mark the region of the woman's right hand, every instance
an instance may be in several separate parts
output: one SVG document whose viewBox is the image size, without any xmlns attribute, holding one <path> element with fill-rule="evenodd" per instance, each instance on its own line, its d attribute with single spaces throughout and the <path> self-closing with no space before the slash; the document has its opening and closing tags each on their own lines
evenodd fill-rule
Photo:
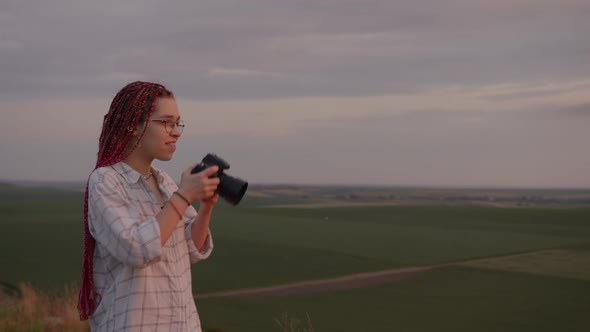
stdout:
<svg viewBox="0 0 590 332">
<path fill-rule="evenodd" d="M 218 172 L 218 166 L 209 167 L 198 173 L 191 174 L 191 171 L 197 164 L 192 165 L 184 171 L 181 176 L 181 182 L 178 190 L 180 194 L 184 196 L 192 202 L 204 200 L 211 198 L 215 193 L 220 181 L 219 177 L 209 178 Z"/>
</svg>

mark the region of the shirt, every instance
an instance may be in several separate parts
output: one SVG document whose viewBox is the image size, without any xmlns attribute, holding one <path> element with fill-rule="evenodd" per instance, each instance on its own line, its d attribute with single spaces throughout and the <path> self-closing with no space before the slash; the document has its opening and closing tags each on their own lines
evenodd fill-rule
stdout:
<svg viewBox="0 0 590 332">
<path fill-rule="evenodd" d="M 203 250 L 199 253 L 191 237 L 191 229 L 198 213 L 191 205 L 185 210 L 184 215 L 165 245 L 161 246 L 160 229 L 155 217 L 161 210 L 155 196 L 139 173 L 123 162 L 99 168 L 92 172 L 89 178 L 88 217 L 90 233 L 96 241 L 93 261 L 95 290 L 99 295 L 96 301 L 95 311 L 90 318 L 91 331 L 201 331 L 200 321 L 193 297 L 190 265 L 208 257 L 213 249 L 213 244 L 210 230 Z M 164 172 L 152 167 L 153 174 L 166 201 L 178 188 L 174 181 Z"/>
</svg>

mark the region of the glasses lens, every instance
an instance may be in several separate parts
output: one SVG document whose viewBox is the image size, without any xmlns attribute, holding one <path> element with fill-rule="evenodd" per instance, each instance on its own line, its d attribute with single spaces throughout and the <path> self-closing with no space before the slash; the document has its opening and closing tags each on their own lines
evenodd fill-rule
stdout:
<svg viewBox="0 0 590 332">
<path fill-rule="evenodd" d="M 181 133 L 183 132 L 184 126 L 184 122 L 181 120 L 180 119 L 177 123 L 171 122 L 173 121 L 168 121 L 166 124 L 167 131 L 170 133 L 174 130 L 174 126 L 176 126 L 178 131 Z"/>
</svg>

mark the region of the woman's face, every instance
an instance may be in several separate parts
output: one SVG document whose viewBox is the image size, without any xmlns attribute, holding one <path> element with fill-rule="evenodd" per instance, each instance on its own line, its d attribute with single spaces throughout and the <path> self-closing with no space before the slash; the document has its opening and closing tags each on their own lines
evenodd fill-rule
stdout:
<svg viewBox="0 0 590 332">
<path fill-rule="evenodd" d="M 145 124 L 138 124 L 138 133 L 142 130 L 144 125 L 148 125 L 138 147 L 136 148 L 141 155 L 150 160 L 156 159 L 164 161 L 171 160 L 176 149 L 176 143 L 181 134 L 177 126 L 170 127 L 172 123 L 176 124 L 180 121 L 180 117 L 175 99 L 171 97 L 158 97 L 155 103 L 155 107 L 150 120 Z M 164 120 L 168 121 L 167 124 L 159 121 Z"/>
</svg>

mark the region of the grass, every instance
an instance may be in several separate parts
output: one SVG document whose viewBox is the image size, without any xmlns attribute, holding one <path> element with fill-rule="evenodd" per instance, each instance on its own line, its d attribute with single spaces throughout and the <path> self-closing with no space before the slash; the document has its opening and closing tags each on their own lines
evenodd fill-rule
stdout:
<svg viewBox="0 0 590 332">
<path fill-rule="evenodd" d="M 63 332 L 81 332 L 90 330 L 88 321 L 81 322 L 78 317 L 77 306 L 77 288 L 73 286 L 66 286 L 61 292 L 55 293 L 41 292 L 35 289 L 28 284 L 21 283 L 17 291 L 18 295 L 13 294 L 9 296 L 0 292 L 0 331 L 7 332 L 37 332 Z M 313 326 L 309 315 L 303 321 L 296 316 L 287 312 L 283 312 L 274 319 L 275 325 L 272 331 L 285 332 L 314 332 Z M 204 332 L 226 332 L 226 328 L 202 326 Z"/>
<path fill-rule="evenodd" d="M 216 208 L 212 229 L 215 248 L 210 259 L 193 266 L 193 290 L 198 293 L 240 288 L 264 286 L 407 266 L 436 264 L 543 250 L 550 250 L 516 257 L 496 258 L 464 266 L 439 269 L 399 283 L 354 290 L 252 300 L 238 299 L 215 299 L 199 300 L 197 306 L 206 331 L 368 331 L 586 331 L 589 326 L 588 318 L 590 286 L 588 275 L 590 244 L 590 208 L 501 208 L 466 206 L 355 206 L 304 208 L 268 208 L 268 197 L 257 197 L 236 208 L 222 205 Z M 5 186 L 0 188 L 0 283 L 8 291 L 23 282 L 31 283 L 15 292 L 26 295 L 17 302 L 13 297 L 3 297 L 0 309 L 0 330 L 31 331 L 51 329 L 62 330 L 85 328 L 68 323 L 72 314 L 65 311 L 57 312 L 50 308 L 75 308 L 74 291 L 62 287 L 79 281 L 82 261 L 82 194 Z M 282 197 L 277 202 L 287 204 L 289 199 Z"/>
<path fill-rule="evenodd" d="M 311 319 L 307 313 L 306 313 L 305 321 L 293 316 L 286 312 L 283 312 L 279 317 L 274 319 L 274 321 L 281 331 L 286 332 L 312 332 L 314 331 Z"/>
<path fill-rule="evenodd" d="M 495 258 L 467 263 L 462 265 L 473 267 L 529 273 L 590 281 L 590 251 L 570 250 L 548 250 L 546 251 L 537 252 L 521 255 Z"/>
<path fill-rule="evenodd" d="M 522 209 L 415 207 L 384 207 L 377 209 L 371 208 L 307 209 L 227 209 L 218 211 L 212 228 L 216 245 L 214 254 L 208 261 L 195 265 L 195 285 L 200 293 L 213 274 L 221 277 L 239 275 L 239 280 L 234 280 L 227 288 L 250 287 L 296 280 L 326 277 L 341 274 L 415 265 L 424 265 L 525 252 L 543 249 L 576 246 L 590 242 L 590 226 L 584 223 L 590 210 Z"/>
<path fill-rule="evenodd" d="M 413 206 L 353 207 L 307 209 L 234 207 L 222 206 L 217 209 L 211 226 L 215 245 L 214 253 L 208 260 L 193 266 L 193 277 L 195 292 L 205 292 L 226 289 L 269 285 L 405 266 L 433 264 L 553 248 L 567 248 L 590 243 L 590 209 L 520 208 L 507 209 L 476 207 Z M 79 280 L 82 257 L 82 193 L 56 192 L 44 196 L 37 192 L 31 199 L 12 198 L 0 201 L 0 265 L 12 267 L 1 271 L 0 280 L 14 285 L 25 280 L 41 290 L 59 289 L 65 284 Z"/>
<path fill-rule="evenodd" d="M 48 293 L 40 292 L 29 285 L 24 283 L 19 285 L 19 296 L 4 296 L 0 294 L 0 330 L 6 332 L 15 331 L 89 331 L 89 327 L 88 322 L 80 322 L 77 309 L 77 288 L 73 286 L 66 286 L 61 293 Z"/>
<path fill-rule="evenodd" d="M 451 267 L 425 273 L 413 279 L 408 279 L 399 283 L 347 291 L 250 300 L 242 299 L 211 299 L 198 301 L 197 305 L 204 325 L 209 326 L 223 325 L 226 331 L 272 331 L 274 325 L 271 317 L 277 317 L 284 311 L 300 317 L 311 317 L 315 331 L 513 331 L 517 332 L 536 331 L 587 331 L 590 327 L 590 318 L 587 314 L 590 309 L 590 283 L 586 281 L 510 272 L 460 267 Z"/>
<path fill-rule="evenodd" d="M 340 253 L 336 251 L 299 247 L 288 245 L 259 243 L 255 239 L 245 240 L 224 235 L 213 236 L 215 245 L 214 254 L 207 260 L 193 266 L 193 292 L 200 293 L 237 288 L 256 287 L 294 282 L 302 280 L 323 278 L 354 273 L 360 271 L 380 270 L 389 268 L 391 264 L 385 261 Z"/>
</svg>

